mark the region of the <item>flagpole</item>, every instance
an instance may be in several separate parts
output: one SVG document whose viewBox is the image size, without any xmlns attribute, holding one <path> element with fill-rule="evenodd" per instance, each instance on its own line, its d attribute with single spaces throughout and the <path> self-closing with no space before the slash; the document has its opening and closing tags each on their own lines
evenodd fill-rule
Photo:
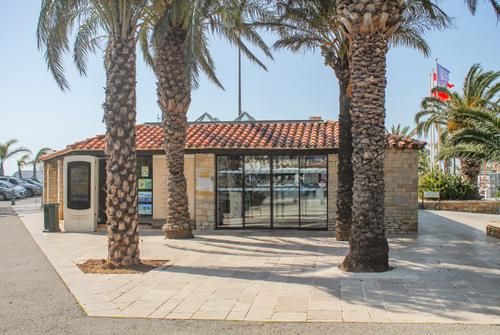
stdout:
<svg viewBox="0 0 500 335">
<path fill-rule="evenodd" d="M 435 149 L 434 140 L 434 127 L 431 127 L 430 140 L 431 138 L 431 171 L 434 171 L 435 159 L 435 152 L 434 147 Z M 434 68 L 432 69 L 431 80 L 431 87 L 430 89 L 431 93 L 431 97 L 432 95 L 432 90 L 434 86 Z"/>
<path fill-rule="evenodd" d="M 441 151 L 440 150 L 440 131 L 437 124 L 436 123 L 437 139 L 437 152 Z M 437 83 L 438 65 L 437 58 L 435 58 L 436 74 L 436 85 Z M 442 162 L 438 161 L 439 171 L 441 171 L 441 163 Z"/>
<path fill-rule="evenodd" d="M 433 171 L 433 167 L 432 150 L 432 129 L 431 127 L 430 140 L 430 165 L 431 171 Z M 429 75 L 429 82 L 430 92 L 430 96 L 432 96 L 432 89 L 433 73 L 433 69 L 432 71 Z"/>
</svg>

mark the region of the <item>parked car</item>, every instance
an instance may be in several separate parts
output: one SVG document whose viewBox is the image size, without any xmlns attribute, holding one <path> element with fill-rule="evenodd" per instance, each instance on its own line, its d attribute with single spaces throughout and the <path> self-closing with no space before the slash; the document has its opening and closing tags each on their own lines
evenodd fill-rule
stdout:
<svg viewBox="0 0 500 335">
<path fill-rule="evenodd" d="M 41 187 L 43 190 L 43 183 L 37 180 L 31 179 L 22 179 L 22 181 L 26 182 L 33 185 Z"/>
<path fill-rule="evenodd" d="M 33 185 L 23 181 L 17 178 L 11 177 L 0 176 L 0 181 L 6 181 L 15 185 L 25 188 L 27 193 L 26 196 L 31 197 L 33 196 L 42 194 L 42 188 L 38 186 Z"/>
<path fill-rule="evenodd" d="M 0 180 L 0 187 L 5 188 L 7 188 L 11 190 L 13 189 L 17 198 L 22 198 L 26 196 L 27 192 L 27 190 L 26 189 L 22 187 L 3 180 Z"/>
<path fill-rule="evenodd" d="M 0 187 L 0 201 L 2 201 L 7 200 L 12 198 L 11 193 L 12 192 L 11 189 L 2 187 Z"/>
</svg>

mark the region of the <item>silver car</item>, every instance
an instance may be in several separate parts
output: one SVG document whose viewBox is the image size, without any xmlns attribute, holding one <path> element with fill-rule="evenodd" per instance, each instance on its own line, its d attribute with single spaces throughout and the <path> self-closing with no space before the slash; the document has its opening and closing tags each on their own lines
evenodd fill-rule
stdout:
<svg viewBox="0 0 500 335">
<path fill-rule="evenodd" d="M 0 180 L 0 187 L 7 188 L 12 190 L 13 189 L 17 198 L 22 198 L 27 196 L 27 192 L 26 189 L 20 186 L 15 185 L 9 182 L 2 180 Z"/>
<path fill-rule="evenodd" d="M 17 178 L 5 176 L 0 176 L 0 181 L 6 181 L 10 183 L 24 188 L 26 192 L 26 196 L 31 197 L 36 195 L 40 195 L 42 192 L 42 188 L 38 186 L 33 185 L 26 182 Z"/>
<path fill-rule="evenodd" d="M 0 187 L 0 201 L 2 201 L 6 200 L 11 199 L 11 189 L 2 187 Z"/>
</svg>

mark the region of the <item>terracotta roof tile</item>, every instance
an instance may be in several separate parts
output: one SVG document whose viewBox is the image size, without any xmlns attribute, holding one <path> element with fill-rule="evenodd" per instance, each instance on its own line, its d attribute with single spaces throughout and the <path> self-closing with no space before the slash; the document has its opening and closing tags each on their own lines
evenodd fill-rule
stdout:
<svg viewBox="0 0 500 335">
<path fill-rule="evenodd" d="M 333 121 L 315 122 L 271 122 L 264 123 L 260 122 L 252 123 L 221 123 L 191 124 L 187 126 L 186 141 L 186 149 L 209 148 L 290 148 L 304 149 L 327 148 L 337 148 L 339 132 L 338 123 Z M 159 125 L 137 125 L 136 130 L 137 141 L 136 146 L 138 150 L 163 150 L 163 128 Z M 51 153 L 42 157 L 42 161 L 73 150 L 105 150 L 105 135 L 99 135 L 88 139 L 71 144 L 65 149 Z M 419 149 L 425 146 L 425 142 L 393 135 L 386 134 L 385 145 L 390 148 L 406 148 Z"/>
</svg>

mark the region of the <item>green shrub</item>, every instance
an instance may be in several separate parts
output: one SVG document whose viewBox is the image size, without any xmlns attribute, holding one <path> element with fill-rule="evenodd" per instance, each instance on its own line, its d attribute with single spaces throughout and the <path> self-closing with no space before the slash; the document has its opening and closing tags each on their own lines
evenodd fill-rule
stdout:
<svg viewBox="0 0 500 335">
<path fill-rule="evenodd" d="M 424 191 L 439 191 L 440 193 L 441 200 L 468 200 L 472 198 L 475 190 L 473 185 L 469 181 L 462 178 L 462 176 L 445 173 L 436 170 L 423 175 L 419 180 L 419 196 L 422 197 Z"/>
</svg>

